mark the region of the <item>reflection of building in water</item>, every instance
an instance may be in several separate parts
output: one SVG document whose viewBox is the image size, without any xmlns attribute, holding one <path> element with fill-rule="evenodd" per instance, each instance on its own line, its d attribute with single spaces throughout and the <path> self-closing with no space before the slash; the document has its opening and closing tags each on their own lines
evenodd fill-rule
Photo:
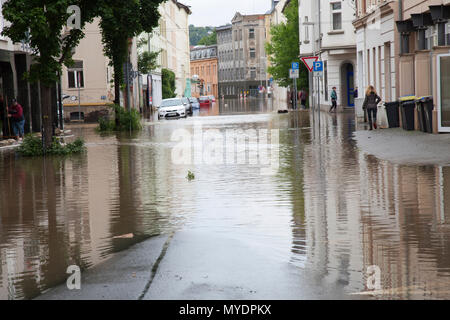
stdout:
<svg viewBox="0 0 450 320">
<path fill-rule="evenodd" d="M 343 143 L 352 132 L 352 126 L 348 126 L 348 117 L 338 117 L 337 122 L 333 125 L 334 118 L 323 116 L 320 131 L 313 132 L 312 143 L 305 148 L 303 163 L 305 200 L 307 266 L 317 272 L 319 276 L 332 286 L 343 287 L 353 292 L 359 289 L 363 280 L 360 226 L 360 213 L 357 181 L 359 173 L 352 170 L 353 165 L 357 162 L 355 152 L 351 147 Z"/>
<path fill-rule="evenodd" d="M 449 170 L 436 167 L 404 167 L 394 166 L 369 158 L 361 171 L 367 173 L 365 178 L 361 174 L 361 189 L 367 193 L 367 198 L 362 206 L 368 209 L 362 213 L 363 220 L 364 248 L 364 263 L 366 267 L 370 265 L 377 265 L 381 268 L 383 288 L 388 290 L 388 294 L 401 298 L 426 298 L 430 294 L 428 290 L 433 290 L 433 298 L 448 298 L 450 294 L 448 290 L 450 283 L 449 272 L 450 260 L 449 256 L 450 246 L 448 230 L 445 225 L 446 221 L 445 213 L 449 211 L 448 202 L 444 196 L 450 192 Z"/>
<path fill-rule="evenodd" d="M 14 154 L 1 156 L 0 169 L 0 188 L 2 192 L 0 196 L 0 298 L 29 298 L 38 295 L 42 290 L 60 283 L 66 279 L 66 269 L 68 265 L 75 264 L 85 268 L 103 260 L 110 249 L 109 236 L 110 213 L 116 197 L 114 190 L 117 169 L 113 149 L 106 152 L 89 152 L 84 156 L 67 159 L 15 159 Z"/>
</svg>

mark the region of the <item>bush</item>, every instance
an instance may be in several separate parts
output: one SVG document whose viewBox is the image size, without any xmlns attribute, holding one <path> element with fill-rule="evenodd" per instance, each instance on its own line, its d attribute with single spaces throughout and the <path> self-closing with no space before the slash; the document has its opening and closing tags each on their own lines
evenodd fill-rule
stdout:
<svg viewBox="0 0 450 320">
<path fill-rule="evenodd" d="M 77 138 L 73 143 L 63 144 L 60 143 L 59 139 L 54 138 L 51 147 L 46 150 L 45 155 L 67 155 L 81 153 L 85 151 L 85 144 L 83 139 Z M 17 150 L 18 153 L 26 157 L 43 156 L 44 152 L 41 138 L 31 135 L 27 135 L 24 139 L 22 144 Z"/>
<path fill-rule="evenodd" d="M 127 111 L 123 107 L 116 105 L 111 105 L 111 107 L 114 111 L 115 115 L 115 120 L 111 120 L 104 118 L 99 118 L 99 124 L 98 131 L 102 132 L 115 131 L 138 131 L 142 129 L 141 121 L 141 117 L 138 111 L 134 109 Z"/>
</svg>

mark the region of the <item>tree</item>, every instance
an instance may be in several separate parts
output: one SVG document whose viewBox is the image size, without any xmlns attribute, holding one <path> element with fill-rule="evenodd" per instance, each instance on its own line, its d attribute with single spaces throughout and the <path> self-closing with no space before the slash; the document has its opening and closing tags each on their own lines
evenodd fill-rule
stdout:
<svg viewBox="0 0 450 320">
<path fill-rule="evenodd" d="M 123 64 L 127 62 L 132 38 L 143 32 L 151 33 L 153 28 L 157 26 L 160 16 L 158 10 L 159 5 L 166 0 L 104 0 L 100 10 L 100 15 L 101 19 L 100 24 L 105 55 L 109 58 L 114 69 L 115 104 L 120 105 L 120 94 L 121 86 L 124 82 Z"/>
<path fill-rule="evenodd" d="M 198 45 L 200 40 L 205 37 L 209 35 L 214 29 L 213 27 L 195 27 L 193 24 L 189 25 L 189 30 L 190 46 L 194 46 Z"/>
<path fill-rule="evenodd" d="M 58 79 L 63 64 L 68 65 L 73 64 L 72 52 L 84 35 L 82 30 L 85 24 L 91 21 L 97 13 L 97 2 L 89 0 L 16 0 L 4 2 L 2 9 L 3 17 L 11 23 L 3 30 L 2 34 L 8 37 L 14 42 L 19 42 L 25 39 L 31 49 L 36 62 L 25 76 L 30 81 L 41 81 L 41 95 L 44 150 L 51 147 L 52 141 L 51 89 Z M 81 9 L 80 24 L 80 29 L 74 29 L 63 31 L 71 14 L 67 9 L 72 5 L 76 5 Z"/>
<path fill-rule="evenodd" d="M 141 74 L 148 74 L 152 71 L 159 67 L 157 60 L 158 57 L 160 52 L 152 52 L 146 51 L 138 55 L 138 69 Z"/>
<path fill-rule="evenodd" d="M 267 71 L 273 76 L 274 80 L 282 86 L 286 87 L 292 84 L 292 79 L 289 78 L 289 71 L 292 62 L 299 61 L 299 23 L 298 0 L 292 0 L 286 8 L 284 13 L 287 19 L 287 22 L 272 26 L 270 31 L 271 35 L 271 42 L 266 44 L 266 50 L 271 64 Z M 298 89 L 303 88 L 308 88 L 308 70 L 301 62 L 300 67 L 300 75 L 297 84 Z"/>
<path fill-rule="evenodd" d="M 176 92 L 175 94 L 176 89 L 175 80 L 175 73 L 172 71 L 168 69 L 162 69 L 162 93 L 163 99 L 167 99 L 176 97 Z"/>
<path fill-rule="evenodd" d="M 201 39 L 199 40 L 198 45 L 204 45 L 206 46 L 213 45 L 217 44 L 217 34 L 215 28 L 209 35 L 205 36 Z"/>
</svg>

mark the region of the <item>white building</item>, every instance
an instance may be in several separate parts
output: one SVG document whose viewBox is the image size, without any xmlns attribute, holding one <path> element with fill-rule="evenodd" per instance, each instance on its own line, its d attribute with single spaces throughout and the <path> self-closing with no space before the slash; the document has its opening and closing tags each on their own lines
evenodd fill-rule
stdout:
<svg viewBox="0 0 450 320">
<path fill-rule="evenodd" d="M 343 110 L 343 108 L 354 107 L 354 89 L 355 85 L 354 74 L 356 67 L 356 39 L 354 29 L 352 22 L 355 17 L 355 5 L 353 1 L 307 0 L 299 0 L 299 9 L 300 47 L 300 57 L 315 56 L 319 56 L 319 60 L 324 61 L 324 67 L 323 78 L 320 79 L 319 91 L 320 95 L 320 103 L 323 108 L 330 106 L 331 102 L 330 94 L 333 87 L 337 87 L 338 101 L 338 109 Z M 314 83 L 310 97 L 312 105 L 317 105 L 317 79 L 314 79 Z M 311 76 L 310 81 L 313 80 Z"/>
<path fill-rule="evenodd" d="M 356 115 L 357 119 L 362 119 L 364 115 L 362 105 L 364 98 L 364 89 L 369 85 L 373 85 L 376 89 L 381 98 L 385 101 L 394 101 L 397 97 L 396 68 L 396 40 L 395 23 L 397 16 L 397 1 L 392 0 L 388 1 L 377 1 L 380 3 L 370 5 L 359 0 L 357 3 L 357 15 L 354 24 L 356 31 L 357 57 L 357 83 L 360 90 L 359 97 L 356 102 Z"/>
<path fill-rule="evenodd" d="M 272 0 L 272 7 L 268 14 L 270 14 L 269 18 L 269 22 L 270 26 L 278 25 L 286 22 L 287 20 L 283 13 L 286 6 L 289 2 L 289 0 L 285 0 L 277 1 Z M 275 81 L 272 85 L 273 93 L 274 105 L 279 107 L 288 105 L 287 96 L 287 88 L 279 86 Z M 268 38 L 270 42 L 271 36 L 269 31 Z M 270 57 L 268 60 L 268 66 L 270 66 Z"/>
<path fill-rule="evenodd" d="M 148 46 L 142 50 L 149 50 L 153 52 L 160 52 L 158 59 L 158 63 L 159 67 L 148 77 L 144 75 L 143 79 L 144 87 L 147 87 L 148 79 L 152 85 L 152 102 L 154 106 L 160 105 L 162 98 L 161 68 L 169 69 L 175 73 L 176 81 L 176 93 L 178 97 L 185 96 L 190 96 L 191 89 L 190 84 L 191 79 L 190 70 L 190 51 L 188 19 L 191 12 L 190 7 L 175 0 L 171 0 L 163 3 L 159 6 L 159 12 L 161 17 L 159 21 L 159 25 L 151 35 L 143 34 L 139 37 L 148 39 Z"/>
</svg>

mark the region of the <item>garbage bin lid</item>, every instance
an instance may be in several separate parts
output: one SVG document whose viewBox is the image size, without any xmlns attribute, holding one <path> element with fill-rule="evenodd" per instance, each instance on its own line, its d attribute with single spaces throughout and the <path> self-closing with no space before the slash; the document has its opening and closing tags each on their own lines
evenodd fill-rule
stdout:
<svg viewBox="0 0 450 320">
<path fill-rule="evenodd" d="M 416 99 L 419 101 L 423 101 L 432 100 L 433 98 L 433 96 L 423 96 Z"/>
<path fill-rule="evenodd" d="M 416 97 L 411 95 L 412 96 L 404 96 L 399 98 L 399 101 L 402 102 L 414 100 L 418 99 Z"/>
</svg>

